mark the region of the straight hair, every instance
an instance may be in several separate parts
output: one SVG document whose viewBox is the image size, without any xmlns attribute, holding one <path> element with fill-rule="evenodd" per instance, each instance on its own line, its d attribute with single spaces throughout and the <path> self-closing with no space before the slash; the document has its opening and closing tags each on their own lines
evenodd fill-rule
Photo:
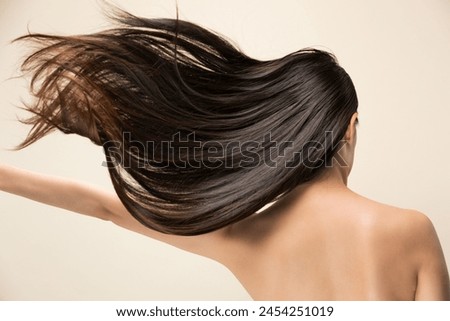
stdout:
<svg viewBox="0 0 450 321">
<path fill-rule="evenodd" d="M 117 195 L 131 214 L 141 223 L 149 228 L 165 233 L 183 235 L 196 235 L 216 230 L 246 218 L 301 184 L 313 180 L 332 162 L 352 116 L 358 105 L 355 89 L 350 78 L 331 53 L 313 48 L 302 49 L 277 59 L 262 61 L 249 57 L 221 36 L 193 23 L 177 19 L 150 19 L 115 10 L 113 14 L 116 27 L 92 34 L 65 36 L 32 33 L 17 39 L 32 42 L 39 47 L 23 61 L 22 71 L 31 74 L 30 89 L 34 99 L 24 107 L 33 114 L 22 122 L 32 126 L 28 136 L 17 148 L 25 148 L 55 129 L 89 138 L 94 143 L 103 147 L 110 176 Z"/>
</svg>

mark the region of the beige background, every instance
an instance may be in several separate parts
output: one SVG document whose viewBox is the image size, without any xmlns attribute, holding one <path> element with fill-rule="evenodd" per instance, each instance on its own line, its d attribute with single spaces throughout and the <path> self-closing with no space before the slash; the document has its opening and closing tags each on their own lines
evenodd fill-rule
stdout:
<svg viewBox="0 0 450 321">
<path fill-rule="evenodd" d="M 214 29 L 232 39 L 247 53 L 261 59 L 278 57 L 306 46 L 315 46 L 332 49 L 353 79 L 359 94 L 360 110 L 359 142 L 354 169 L 349 182 L 350 187 L 369 198 L 401 207 L 414 208 L 427 213 L 436 226 L 448 261 L 450 261 L 450 125 L 450 0 L 301 1 L 234 1 L 179 0 L 180 17 Z M 182 251 L 100 221 L 46 206 L 0 192 L 0 299 L 15 300 L 103 299 L 128 300 L 233 300 L 249 299 L 248 295 L 231 273 L 217 263 Z M 7 43 L 15 37 L 24 34 L 28 27 L 33 31 L 69 34 L 91 32 L 109 25 L 101 15 L 98 1 L 90 0 L 65 1 L 55 0 L 0 0 L 0 140 L 0 161 L 33 170 L 83 180 L 112 190 L 105 168 L 101 167 L 103 152 L 85 139 L 55 133 L 22 152 L 10 152 L 5 149 L 15 145 L 25 136 L 27 128 L 15 121 L 21 96 L 26 97 L 26 82 L 21 79 L 6 79 L 17 74 L 18 63 L 24 54 L 24 48 Z M 152 17 L 174 17 L 175 1 L 123 1 L 115 2 L 136 14 Z"/>
</svg>

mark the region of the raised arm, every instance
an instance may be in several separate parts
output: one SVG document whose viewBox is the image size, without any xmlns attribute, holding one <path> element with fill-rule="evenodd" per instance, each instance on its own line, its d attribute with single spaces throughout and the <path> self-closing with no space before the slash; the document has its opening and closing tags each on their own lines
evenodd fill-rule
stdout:
<svg viewBox="0 0 450 321">
<path fill-rule="evenodd" d="M 218 231 L 197 236 L 180 236 L 164 234 L 147 228 L 135 220 L 122 204 L 117 195 L 82 183 L 61 178 L 40 174 L 6 165 L 0 164 L 0 190 L 6 192 L 20 196 L 42 203 L 112 222 L 119 226 L 194 253 L 215 259 L 219 259 L 224 240 L 225 230 Z"/>
<path fill-rule="evenodd" d="M 42 203 L 105 220 L 110 220 L 110 214 L 105 206 L 105 202 L 114 196 L 112 194 L 87 185 L 61 178 L 45 175 L 6 165 L 0 164 L 0 190 L 36 201 Z"/>
</svg>

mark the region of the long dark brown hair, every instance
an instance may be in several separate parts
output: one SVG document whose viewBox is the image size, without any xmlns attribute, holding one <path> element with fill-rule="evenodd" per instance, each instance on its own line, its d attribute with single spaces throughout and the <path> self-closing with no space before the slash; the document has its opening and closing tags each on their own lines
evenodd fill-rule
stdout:
<svg viewBox="0 0 450 321">
<path fill-rule="evenodd" d="M 72 36 L 29 34 L 18 39 L 35 42 L 39 47 L 24 61 L 22 71 L 32 74 L 30 87 L 34 100 L 25 107 L 34 115 L 22 121 L 33 126 L 20 148 L 26 147 L 56 128 L 65 133 L 73 133 L 86 137 L 104 149 L 108 169 L 117 194 L 130 213 L 145 226 L 166 233 L 193 235 L 215 230 L 247 217 L 297 186 L 318 176 L 334 157 L 353 113 L 357 110 L 357 97 L 351 79 L 331 53 L 311 48 L 303 49 L 274 60 L 260 61 L 246 55 L 222 37 L 193 23 L 176 19 L 150 19 L 138 17 L 125 12 L 115 12 L 116 27 L 93 34 Z"/>
</svg>

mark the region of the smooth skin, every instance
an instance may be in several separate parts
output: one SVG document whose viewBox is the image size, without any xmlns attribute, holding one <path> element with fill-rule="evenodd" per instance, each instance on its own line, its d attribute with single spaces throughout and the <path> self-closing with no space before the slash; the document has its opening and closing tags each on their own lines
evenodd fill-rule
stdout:
<svg viewBox="0 0 450 321">
<path fill-rule="evenodd" d="M 164 242 L 184 250 L 214 259 L 231 270 L 255 300 L 450 300 L 450 282 L 444 255 L 435 230 L 430 220 L 420 212 L 392 207 L 364 198 L 347 188 L 347 179 L 352 166 L 356 142 L 356 126 L 357 112 L 350 121 L 344 138 L 345 142 L 339 153 L 346 164 L 336 162 L 318 178 L 312 182 L 299 186 L 267 209 L 244 220 L 214 232 L 196 236 L 177 236 L 164 234 L 147 228 L 136 221 L 124 207 L 116 195 L 80 183 L 38 174 L 0 164 L 0 190 L 25 197 L 36 201 L 105 220 L 130 230 Z"/>
</svg>

